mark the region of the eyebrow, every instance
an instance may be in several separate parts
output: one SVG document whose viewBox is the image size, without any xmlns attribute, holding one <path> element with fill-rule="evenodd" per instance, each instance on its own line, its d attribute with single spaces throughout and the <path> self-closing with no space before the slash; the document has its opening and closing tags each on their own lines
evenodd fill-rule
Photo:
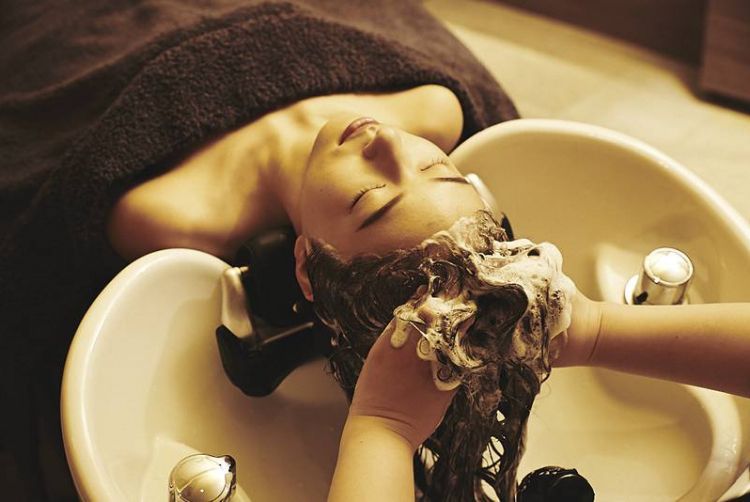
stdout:
<svg viewBox="0 0 750 502">
<path fill-rule="evenodd" d="M 404 194 L 400 192 L 400 194 L 391 199 L 384 205 L 373 213 L 363 221 L 356 231 L 359 231 L 371 225 L 380 219 L 398 203 L 402 199 Z M 430 178 L 430 181 L 439 182 L 452 182 L 466 184 L 470 184 L 470 182 L 463 177 L 437 177 L 435 178 Z"/>
</svg>

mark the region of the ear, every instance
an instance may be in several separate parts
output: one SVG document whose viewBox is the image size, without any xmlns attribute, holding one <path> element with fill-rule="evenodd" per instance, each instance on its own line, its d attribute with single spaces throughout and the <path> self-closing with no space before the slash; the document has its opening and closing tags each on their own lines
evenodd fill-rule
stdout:
<svg viewBox="0 0 750 502">
<path fill-rule="evenodd" d="M 298 284 L 305 297 L 309 302 L 313 302 L 313 296 L 312 289 L 307 271 L 307 256 L 310 249 L 309 241 L 307 237 L 301 235 L 296 238 L 294 249 L 295 262 L 295 273 Z"/>
</svg>

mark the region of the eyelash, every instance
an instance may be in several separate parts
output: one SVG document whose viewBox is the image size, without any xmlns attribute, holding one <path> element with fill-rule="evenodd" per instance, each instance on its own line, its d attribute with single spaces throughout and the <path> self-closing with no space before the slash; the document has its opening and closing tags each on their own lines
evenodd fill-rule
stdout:
<svg viewBox="0 0 750 502">
<path fill-rule="evenodd" d="M 369 186 L 360 190 L 352 199 L 350 206 L 351 207 L 353 207 L 358 200 L 367 192 L 374 189 L 377 189 L 385 187 L 385 184 L 377 184 L 375 185 Z"/>
<path fill-rule="evenodd" d="M 427 166 L 420 169 L 420 171 L 425 171 L 437 165 L 448 165 L 448 158 L 444 156 L 439 156 L 441 157 L 435 157 Z"/>
<path fill-rule="evenodd" d="M 351 199 L 350 207 L 353 207 L 360 198 L 366 193 L 371 190 L 385 187 L 385 184 L 377 184 L 363 188 L 357 192 L 355 196 Z M 420 171 L 425 171 L 437 165 L 448 165 L 448 158 L 444 156 L 440 156 L 432 159 L 429 164 L 425 167 L 421 168 Z"/>
</svg>

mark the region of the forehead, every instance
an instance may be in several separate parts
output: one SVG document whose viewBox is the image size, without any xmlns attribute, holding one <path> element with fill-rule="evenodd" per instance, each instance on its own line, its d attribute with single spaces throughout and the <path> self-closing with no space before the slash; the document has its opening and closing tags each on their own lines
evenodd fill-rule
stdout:
<svg viewBox="0 0 750 502">
<path fill-rule="evenodd" d="M 458 186 L 452 183 L 434 183 L 435 187 L 426 187 L 425 193 L 409 193 L 380 220 L 359 231 L 352 230 L 352 226 L 344 225 L 333 226 L 326 241 L 333 245 L 342 256 L 346 258 L 363 253 L 376 253 L 381 254 L 389 251 L 411 247 L 419 244 L 428 237 L 439 231 L 448 229 L 461 217 L 468 216 L 484 208 L 484 204 L 469 185 Z"/>
</svg>

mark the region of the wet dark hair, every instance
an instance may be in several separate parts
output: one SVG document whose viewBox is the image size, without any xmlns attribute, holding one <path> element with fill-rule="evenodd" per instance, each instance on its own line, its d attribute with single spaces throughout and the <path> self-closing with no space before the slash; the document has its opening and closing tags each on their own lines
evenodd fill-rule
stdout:
<svg viewBox="0 0 750 502">
<path fill-rule="evenodd" d="M 418 501 L 455 501 L 492 500 L 485 494 L 485 482 L 503 502 L 515 501 L 517 467 L 523 451 L 525 427 L 533 401 L 549 371 L 547 360 L 548 333 L 542 341 L 542 368 L 505 356 L 509 351 L 516 323 L 532 321 L 526 315 L 529 302 L 521 286 L 514 284 L 484 287 L 487 292 L 476 298 L 477 316 L 467 335 L 467 352 L 483 362 L 492 359 L 492 364 L 485 364 L 471 384 L 460 387 L 441 425 L 415 454 L 415 477 Z M 314 309 L 319 318 L 331 331 L 332 354 L 330 360 L 332 372 L 351 400 L 357 379 L 370 348 L 394 315 L 394 309 L 411 299 L 421 286 L 430 287 L 433 294 L 455 286 L 461 288 L 466 281 L 476 281 L 477 269 L 469 258 L 470 253 L 446 236 L 406 250 L 396 250 L 383 255 L 360 255 L 344 261 L 331 246 L 319 241 L 313 241 L 306 265 L 314 296 Z M 470 246 L 477 253 L 492 254 L 493 241 L 507 241 L 506 232 L 488 212 L 480 211 L 474 218 Z M 483 462 L 483 453 L 489 449 L 493 463 Z"/>
</svg>

